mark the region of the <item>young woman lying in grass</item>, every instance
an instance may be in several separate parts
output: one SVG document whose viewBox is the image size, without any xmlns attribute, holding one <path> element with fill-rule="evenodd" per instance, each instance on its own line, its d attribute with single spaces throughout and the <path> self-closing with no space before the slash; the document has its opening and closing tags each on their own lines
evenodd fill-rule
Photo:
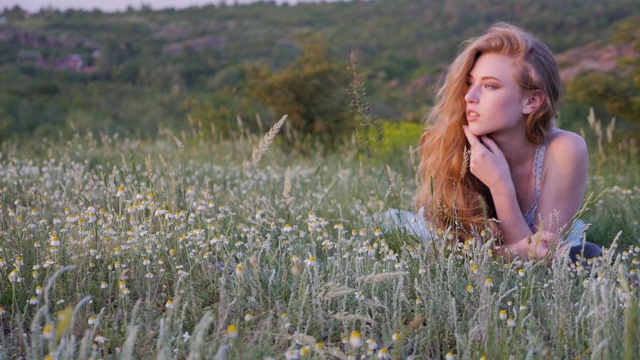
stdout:
<svg viewBox="0 0 640 360">
<path fill-rule="evenodd" d="M 569 248 L 574 261 L 579 253 L 586 257 L 600 256 L 601 248 L 583 240 L 584 223 L 571 221 L 581 206 L 587 183 L 589 161 L 585 141 L 577 134 L 556 128 L 554 120 L 561 83 L 554 56 L 546 45 L 516 26 L 500 23 L 493 26 L 480 37 L 470 40 L 450 66 L 443 84 L 438 93 L 436 103 L 428 117 L 428 125 L 421 138 L 419 172 L 422 184 L 418 197 L 418 207 L 423 208 L 427 222 L 444 229 L 451 229 L 461 239 L 477 237 L 480 230 L 488 225 L 501 243 L 501 254 L 507 257 L 544 258 L 550 250 Z"/>
</svg>

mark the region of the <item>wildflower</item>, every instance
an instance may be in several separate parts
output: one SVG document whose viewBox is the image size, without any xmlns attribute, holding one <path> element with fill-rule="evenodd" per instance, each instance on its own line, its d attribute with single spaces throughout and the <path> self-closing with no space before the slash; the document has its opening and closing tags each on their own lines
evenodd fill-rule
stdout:
<svg viewBox="0 0 640 360">
<path fill-rule="evenodd" d="M 382 235 L 382 231 L 378 228 L 376 228 L 374 232 L 374 234 L 377 238 L 378 237 Z"/>
<path fill-rule="evenodd" d="M 478 272 L 478 266 L 475 264 L 474 263 L 471 267 L 471 271 L 475 274 L 479 273 Z"/>
<path fill-rule="evenodd" d="M 281 313 L 280 317 L 282 318 L 280 319 L 284 319 L 283 320 L 287 318 L 288 314 L 287 316 L 287 313 Z"/>
<path fill-rule="evenodd" d="M 355 295 L 357 300 L 360 301 L 364 301 L 365 299 L 365 297 L 362 291 L 358 291 L 353 294 Z"/>
<path fill-rule="evenodd" d="M 383 347 L 378 351 L 377 356 L 378 359 L 388 359 L 389 357 L 388 351 L 386 347 Z"/>
<path fill-rule="evenodd" d="M 105 289 L 109 286 L 108 285 L 107 283 L 103 281 L 102 283 L 101 281 L 101 289 Z"/>
<path fill-rule="evenodd" d="M 148 258 L 145 258 L 143 261 L 143 265 L 150 265 L 151 262 L 150 261 Z"/>
<path fill-rule="evenodd" d="M 251 312 L 247 312 L 244 317 L 245 322 L 246 321 L 249 321 L 253 319 L 254 317 L 254 316 Z"/>
<path fill-rule="evenodd" d="M 302 356 L 306 356 L 310 354 L 310 348 L 309 346 L 305 346 L 300 349 L 299 354 Z"/>
<path fill-rule="evenodd" d="M 94 341 L 99 344 L 104 344 L 106 342 L 107 338 L 100 334 L 99 334 L 95 336 Z"/>
<path fill-rule="evenodd" d="M 418 305 L 422 304 L 422 300 L 418 297 L 415 301 L 416 305 Z"/>
<path fill-rule="evenodd" d="M 17 268 L 21 268 L 19 267 L 23 266 L 24 262 L 23 263 L 23 258 L 19 256 L 19 258 L 18 256 L 15 261 L 15 265 Z"/>
<path fill-rule="evenodd" d="M 123 197 L 125 193 L 125 189 L 124 186 L 119 186 L 118 191 L 117 189 L 116 197 Z"/>
<path fill-rule="evenodd" d="M 376 339 L 368 339 L 367 342 L 367 346 L 369 350 L 375 350 L 378 346 L 375 340 Z"/>
<path fill-rule="evenodd" d="M 168 309 L 173 309 L 174 307 L 173 301 L 174 300 L 171 299 L 167 300 L 167 301 L 165 305 Z"/>
<path fill-rule="evenodd" d="M 397 342 L 401 340 L 402 336 L 400 333 L 394 333 L 392 336 L 392 340 L 395 342 Z"/>
<path fill-rule="evenodd" d="M 298 359 L 299 355 L 298 356 L 298 351 L 295 349 L 290 349 L 285 352 L 285 359 L 290 360 L 294 359 Z"/>
<path fill-rule="evenodd" d="M 123 289 L 122 290 L 123 295 L 128 295 L 132 292 L 126 287 Z"/>
<path fill-rule="evenodd" d="M 96 325 L 98 323 L 97 319 L 93 316 L 90 316 L 87 321 L 88 325 Z"/>
<path fill-rule="evenodd" d="M 19 277 L 19 273 L 18 269 L 15 269 L 7 276 L 10 282 L 13 283 L 17 282 L 21 282 L 21 278 Z"/>
<path fill-rule="evenodd" d="M 349 344 L 353 347 L 357 348 L 361 346 L 362 344 L 362 336 L 360 332 L 356 330 L 355 330 L 351 332 L 349 339 Z"/>
<path fill-rule="evenodd" d="M 515 327 L 516 323 L 514 319 L 513 318 L 509 318 L 508 320 L 507 318 L 507 325 L 510 327 Z"/>
<path fill-rule="evenodd" d="M 487 278 L 485 282 L 485 287 L 489 288 L 493 287 L 493 282 L 491 278 Z"/>
<path fill-rule="evenodd" d="M 2 267 L 6 266 L 7 263 L 6 262 L 4 258 L 0 258 L 0 267 Z"/>
<path fill-rule="evenodd" d="M 49 340 L 53 338 L 53 329 L 52 325 L 48 324 L 44 326 L 43 331 L 43 336 L 47 339 Z"/>
<path fill-rule="evenodd" d="M 191 337 L 192 336 L 188 333 L 190 332 L 186 332 L 182 335 L 183 341 L 184 343 L 188 342 Z"/>
<path fill-rule="evenodd" d="M 243 273 L 244 269 L 242 264 L 238 264 L 236 267 L 235 272 L 237 276 L 241 276 Z"/>
<path fill-rule="evenodd" d="M 344 227 L 342 223 L 338 223 L 334 225 L 334 229 L 341 230 L 345 229 L 344 228 Z"/>
<path fill-rule="evenodd" d="M 308 266 L 314 266 L 316 264 L 316 260 L 314 256 L 310 256 L 309 258 L 305 260 L 305 264 Z"/>
<path fill-rule="evenodd" d="M 320 351 L 324 348 L 324 344 L 321 342 L 317 342 L 315 345 L 315 349 L 318 351 Z"/>
<path fill-rule="evenodd" d="M 469 293 L 473 293 L 474 289 L 475 288 L 471 285 L 469 285 L 467 286 L 467 290 Z"/>
<path fill-rule="evenodd" d="M 501 320 L 506 320 L 507 318 L 507 311 L 505 310 L 500 310 L 499 312 L 499 316 Z"/>
<path fill-rule="evenodd" d="M 62 244 L 61 243 L 58 237 L 55 233 L 51 233 L 50 236 L 50 246 L 54 247 L 58 247 Z"/>
<path fill-rule="evenodd" d="M 0 306 L 0 316 L 1 316 L 7 313 L 5 309 L 4 311 L 4 308 Z"/>
<path fill-rule="evenodd" d="M 33 296 L 35 297 L 30 297 L 32 298 L 28 301 L 29 305 L 36 305 L 38 304 L 38 300 L 37 297 Z"/>
<path fill-rule="evenodd" d="M 126 287 L 125 281 L 124 280 L 120 280 L 119 283 L 119 289 L 122 290 Z"/>
<path fill-rule="evenodd" d="M 521 269 L 519 269 L 518 273 L 520 277 L 523 277 L 525 275 L 525 271 L 522 267 Z"/>
<path fill-rule="evenodd" d="M 237 338 L 238 336 L 238 329 L 236 325 L 234 324 L 230 324 L 227 328 L 227 336 L 230 338 Z"/>
<path fill-rule="evenodd" d="M 145 274 L 145 278 L 149 279 L 153 279 L 155 275 L 151 272 L 147 272 L 149 273 Z"/>
<path fill-rule="evenodd" d="M 43 291 L 42 286 L 36 286 L 35 291 L 37 295 L 41 295 Z"/>
<path fill-rule="evenodd" d="M 288 233 L 292 231 L 293 229 L 291 225 L 287 223 L 284 227 L 282 231 L 285 233 Z"/>
<path fill-rule="evenodd" d="M 445 359 L 448 360 L 454 360 L 455 358 L 453 353 L 452 352 L 448 352 L 445 356 Z"/>
<path fill-rule="evenodd" d="M 291 258 L 293 263 L 296 263 L 300 261 L 299 257 L 297 255 L 293 255 Z"/>
</svg>

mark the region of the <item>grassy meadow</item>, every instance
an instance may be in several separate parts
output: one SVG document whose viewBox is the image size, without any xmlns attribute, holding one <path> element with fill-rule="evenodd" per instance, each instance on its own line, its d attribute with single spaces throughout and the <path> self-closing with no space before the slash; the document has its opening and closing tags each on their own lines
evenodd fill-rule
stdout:
<svg viewBox="0 0 640 360">
<path fill-rule="evenodd" d="M 413 209 L 416 159 L 405 142 L 401 150 L 374 145 L 364 149 L 348 142 L 330 154 L 295 155 L 282 149 L 275 138 L 245 134 L 228 141 L 204 141 L 190 131 L 150 143 L 113 136 L 78 135 L 64 143 L 44 139 L 35 146 L 3 143 L 0 155 L 0 359 L 97 359 L 407 359 L 633 359 L 640 351 L 638 288 L 640 281 L 640 171 L 637 142 L 607 137 L 606 126 L 593 121 L 584 131 L 593 152 L 589 192 L 603 195 L 588 204 L 589 239 L 608 248 L 600 262 L 570 267 L 565 256 L 538 262 L 518 260 L 508 264 L 493 256 L 491 233 L 483 231 L 481 240 L 452 244 L 447 229 L 435 229 L 433 241 L 423 242 L 399 230 L 384 231 L 374 216 L 392 208 Z"/>
</svg>

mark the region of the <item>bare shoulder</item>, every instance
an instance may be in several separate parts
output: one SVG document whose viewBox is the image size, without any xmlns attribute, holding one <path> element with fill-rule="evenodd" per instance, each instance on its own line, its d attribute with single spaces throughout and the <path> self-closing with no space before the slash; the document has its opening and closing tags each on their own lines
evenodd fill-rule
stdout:
<svg viewBox="0 0 640 360">
<path fill-rule="evenodd" d="M 579 135 L 569 131 L 561 130 L 557 130 L 554 134 L 549 143 L 547 150 L 550 154 L 553 154 L 553 158 L 557 159 L 561 161 L 566 160 L 570 160 L 574 161 L 579 160 L 583 160 L 588 161 L 588 152 L 585 140 Z"/>
</svg>

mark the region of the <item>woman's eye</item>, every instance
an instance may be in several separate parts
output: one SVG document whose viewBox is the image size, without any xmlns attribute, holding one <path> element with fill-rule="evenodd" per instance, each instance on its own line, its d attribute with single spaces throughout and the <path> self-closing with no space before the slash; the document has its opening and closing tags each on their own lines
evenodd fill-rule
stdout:
<svg viewBox="0 0 640 360">
<path fill-rule="evenodd" d="M 497 87 L 495 85 L 491 84 L 484 84 L 484 88 L 489 89 L 496 89 Z"/>
</svg>

